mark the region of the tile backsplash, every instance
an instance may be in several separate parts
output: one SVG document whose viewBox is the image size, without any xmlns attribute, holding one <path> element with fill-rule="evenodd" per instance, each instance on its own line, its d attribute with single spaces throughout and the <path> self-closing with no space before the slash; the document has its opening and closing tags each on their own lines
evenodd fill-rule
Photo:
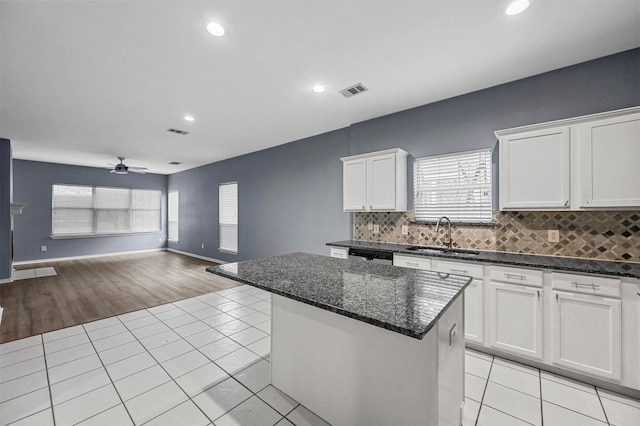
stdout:
<svg viewBox="0 0 640 426">
<path fill-rule="evenodd" d="M 453 225 L 452 230 L 453 247 L 546 255 L 554 255 L 609 260 L 640 262 L 640 211 L 573 211 L 569 212 L 509 211 L 496 211 L 493 216 L 495 221 L 491 226 Z M 413 212 L 399 212 L 354 213 L 353 238 L 359 240 L 426 245 L 442 245 L 445 231 L 441 229 L 439 233 L 435 235 L 435 224 L 413 222 Z M 559 230 L 560 240 L 556 243 L 548 242 L 548 230 Z M 379 225 L 379 233 L 375 233 L 367 228 L 369 223 Z M 402 225 L 408 225 L 408 235 L 402 235 Z"/>
</svg>

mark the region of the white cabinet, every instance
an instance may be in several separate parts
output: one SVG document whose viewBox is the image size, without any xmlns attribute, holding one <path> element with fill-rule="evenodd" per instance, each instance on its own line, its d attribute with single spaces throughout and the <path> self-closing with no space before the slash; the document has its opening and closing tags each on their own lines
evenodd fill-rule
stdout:
<svg viewBox="0 0 640 426">
<path fill-rule="evenodd" d="M 621 380 L 621 316 L 620 281 L 616 279 L 552 273 L 552 296 L 551 325 L 553 336 L 553 364 L 598 377 L 619 381 Z M 574 288 L 575 292 L 563 291 Z"/>
<path fill-rule="evenodd" d="M 330 247 L 330 257 L 345 259 L 348 259 L 349 255 L 348 254 L 348 250 L 347 248 L 339 247 Z"/>
<path fill-rule="evenodd" d="M 400 149 L 393 149 L 384 151 L 341 158 L 343 162 L 343 205 L 344 211 L 405 211 L 407 207 L 407 163 L 408 153 Z"/>
<path fill-rule="evenodd" d="M 568 126 L 548 129 L 506 136 L 500 139 L 499 147 L 500 161 L 500 183 L 499 187 L 500 209 L 519 209 L 568 208 L 570 201 L 570 130 Z"/>
<path fill-rule="evenodd" d="M 491 278 L 489 282 L 489 345 L 497 349 L 539 360 L 543 360 L 543 303 L 542 272 L 538 271 L 499 267 L 491 267 Z M 529 285 L 523 284 L 529 281 Z"/>
<path fill-rule="evenodd" d="M 640 113 L 585 123 L 582 127 L 582 141 L 580 148 L 583 194 L 580 206 L 584 208 L 617 206 L 622 207 L 636 207 L 640 205 Z"/>
<path fill-rule="evenodd" d="M 499 139 L 499 172 L 500 176 L 499 197 L 501 210 L 555 210 L 620 209 L 640 207 L 640 159 L 640 107 L 626 109 L 494 132 Z"/>
<path fill-rule="evenodd" d="M 465 314 L 464 324 L 465 326 L 465 340 L 480 344 L 484 344 L 484 268 L 482 264 L 477 263 L 459 262 L 434 258 L 432 261 L 432 268 L 436 271 L 454 274 L 471 276 L 473 280 L 465 290 L 464 310 Z"/>
<path fill-rule="evenodd" d="M 396 266 L 414 269 L 429 270 L 431 269 L 431 261 L 428 257 L 414 256 L 402 255 L 394 253 L 393 258 L 393 265 Z"/>
</svg>

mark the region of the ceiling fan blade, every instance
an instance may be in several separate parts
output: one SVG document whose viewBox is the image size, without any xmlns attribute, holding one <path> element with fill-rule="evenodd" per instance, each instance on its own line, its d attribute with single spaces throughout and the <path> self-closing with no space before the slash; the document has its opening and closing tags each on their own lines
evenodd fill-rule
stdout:
<svg viewBox="0 0 640 426">
<path fill-rule="evenodd" d="M 146 167 L 140 167 L 132 166 L 128 166 L 128 169 L 131 170 L 148 170 L 148 168 Z"/>
<path fill-rule="evenodd" d="M 111 169 L 110 172 L 111 173 L 115 173 L 115 170 Z M 108 168 L 107 170 L 109 170 Z"/>
</svg>

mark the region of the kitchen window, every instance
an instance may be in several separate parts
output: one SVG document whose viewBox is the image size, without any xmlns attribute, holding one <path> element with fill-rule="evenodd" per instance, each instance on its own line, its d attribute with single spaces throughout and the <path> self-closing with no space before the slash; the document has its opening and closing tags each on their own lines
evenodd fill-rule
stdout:
<svg viewBox="0 0 640 426">
<path fill-rule="evenodd" d="M 238 250 L 238 185 L 236 182 L 219 184 L 219 251 L 237 254 Z"/>
<path fill-rule="evenodd" d="M 161 208 L 162 192 L 155 190 L 146 190 L 123 188 L 85 186 L 74 185 L 52 185 L 52 237 L 73 237 L 149 233 L 161 232 Z"/>
<path fill-rule="evenodd" d="M 414 163 L 414 204 L 416 221 L 435 221 L 442 216 L 447 216 L 452 222 L 487 223 L 492 221 L 492 165 L 491 161 L 492 153 L 491 149 L 478 150 L 428 157 L 417 158 Z"/>
<path fill-rule="evenodd" d="M 179 241 L 179 191 L 169 191 L 168 194 L 168 240 L 174 242 Z"/>
</svg>

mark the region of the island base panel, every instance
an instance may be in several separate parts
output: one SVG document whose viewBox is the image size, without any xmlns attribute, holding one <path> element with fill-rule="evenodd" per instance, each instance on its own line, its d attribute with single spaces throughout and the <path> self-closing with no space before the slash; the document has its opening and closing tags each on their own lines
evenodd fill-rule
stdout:
<svg viewBox="0 0 640 426">
<path fill-rule="evenodd" d="M 460 414 L 464 396 L 464 361 L 463 298 L 459 296 L 422 340 L 416 339 L 283 297 L 273 294 L 272 299 L 272 348 L 271 352 L 272 384 L 335 426 L 380 425 L 460 425 Z M 456 334 L 450 347 L 449 342 L 450 332 L 455 324 Z"/>
</svg>

